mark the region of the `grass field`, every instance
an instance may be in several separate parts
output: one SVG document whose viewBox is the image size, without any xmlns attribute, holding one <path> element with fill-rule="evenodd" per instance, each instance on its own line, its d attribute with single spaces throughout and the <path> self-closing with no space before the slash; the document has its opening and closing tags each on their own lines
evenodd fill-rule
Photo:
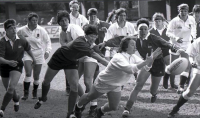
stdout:
<svg viewBox="0 0 200 118">
<path fill-rule="evenodd" d="M 67 110 L 67 103 L 68 97 L 65 93 L 65 85 L 64 72 L 60 71 L 53 80 L 51 84 L 51 90 L 49 91 L 48 98 L 47 102 L 43 104 L 41 108 L 36 111 L 33 107 L 37 100 L 31 99 L 31 94 L 29 95 L 29 99 L 25 101 L 20 101 L 20 110 L 16 113 L 14 112 L 13 107 L 13 102 L 10 102 L 5 112 L 5 118 L 66 118 Z M 150 99 L 151 95 L 149 92 L 150 83 L 150 79 L 148 79 L 141 92 L 139 93 L 137 102 L 135 103 L 133 109 L 132 107 L 130 118 L 167 118 L 167 115 L 177 101 L 179 97 L 175 90 L 171 89 L 165 90 L 162 86 L 161 82 L 159 87 L 158 98 L 155 103 L 150 103 Z M 200 92 L 199 88 L 196 93 L 191 99 L 191 100 L 182 107 L 179 113 L 181 114 L 175 118 L 200 118 Z M 135 85 L 133 80 L 130 80 L 125 86 L 124 90 L 122 92 L 122 96 L 120 104 L 118 110 L 106 114 L 103 118 L 120 118 L 123 111 L 123 107 L 125 104 L 131 91 Z M 22 87 L 24 73 L 23 73 L 18 85 L 16 89 L 18 93 L 22 96 L 23 94 L 23 85 Z M 98 105 L 101 106 L 108 101 L 105 95 L 98 99 Z M 5 92 L 1 80 L 0 83 L 0 103 L 1 103 Z M 52 45 L 53 49 L 52 53 L 61 45 L 57 41 L 53 41 Z M 40 82 L 42 82 L 47 66 L 48 65 L 44 64 L 42 69 Z M 83 113 L 83 118 L 88 118 L 88 105 Z M 39 88 L 39 97 L 41 93 L 41 85 Z M 179 82 L 178 75 L 175 83 Z M 30 94 L 32 89 L 32 85 L 30 88 Z M 80 82 L 83 83 L 83 81 L 81 78 Z"/>
</svg>

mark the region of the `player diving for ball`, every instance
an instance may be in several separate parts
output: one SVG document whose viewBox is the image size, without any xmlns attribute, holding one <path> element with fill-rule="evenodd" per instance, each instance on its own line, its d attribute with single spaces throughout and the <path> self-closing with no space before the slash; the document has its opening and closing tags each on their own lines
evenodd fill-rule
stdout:
<svg viewBox="0 0 200 118">
<path fill-rule="evenodd" d="M 138 77 L 135 88 L 133 89 L 126 104 L 125 109 L 123 113 L 123 116 L 128 116 L 133 105 L 137 98 L 138 93 L 140 92 L 143 87 L 145 83 L 151 74 L 151 80 L 150 93 L 152 94 L 151 101 L 153 103 L 156 101 L 157 97 L 157 90 L 162 76 L 164 75 L 165 71 L 165 66 L 163 56 L 165 54 L 160 54 L 155 60 L 152 65 L 152 67 L 149 67 L 149 70 L 144 69 L 144 68 L 139 72 Z M 163 39 L 162 38 L 150 33 L 149 30 L 149 22 L 147 19 L 143 18 L 142 18 L 138 20 L 136 24 L 138 29 L 138 35 L 136 43 L 136 46 L 139 53 L 143 59 L 147 59 L 145 55 L 150 53 L 152 49 L 155 50 L 158 48 L 165 49 L 170 49 L 181 54 L 182 55 L 186 55 L 184 51 L 183 50 L 179 50 L 176 45 L 170 43 Z M 118 45 L 120 41 L 120 37 L 118 37 L 103 43 L 99 45 L 100 47 L 103 46 L 110 46 L 110 47 Z"/>
</svg>

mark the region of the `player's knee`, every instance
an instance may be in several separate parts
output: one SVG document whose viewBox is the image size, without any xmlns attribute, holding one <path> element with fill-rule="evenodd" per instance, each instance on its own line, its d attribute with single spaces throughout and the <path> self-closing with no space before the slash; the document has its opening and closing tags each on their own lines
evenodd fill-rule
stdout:
<svg viewBox="0 0 200 118">
<path fill-rule="evenodd" d="M 31 77 L 27 77 L 27 75 L 24 79 L 24 82 L 31 82 Z"/>
<path fill-rule="evenodd" d="M 8 87 L 7 92 L 11 94 L 13 94 L 15 89 L 13 88 L 15 87 Z"/>
<path fill-rule="evenodd" d="M 74 85 L 70 85 L 70 90 L 74 92 L 78 92 L 78 84 L 72 84 Z"/>
</svg>

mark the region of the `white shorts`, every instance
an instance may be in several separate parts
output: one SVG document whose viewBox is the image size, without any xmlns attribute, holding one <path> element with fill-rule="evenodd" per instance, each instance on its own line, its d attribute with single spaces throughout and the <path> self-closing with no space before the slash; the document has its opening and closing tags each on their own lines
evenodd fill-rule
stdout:
<svg viewBox="0 0 200 118">
<path fill-rule="evenodd" d="M 91 57 L 85 56 L 79 59 L 80 62 L 92 62 L 97 63 L 99 62 L 95 59 Z"/>
<path fill-rule="evenodd" d="M 34 56 L 36 60 L 36 64 L 43 64 L 45 62 L 43 50 L 41 49 L 37 49 L 39 50 L 32 50 L 33 56 Z M 33 61 L 31 56 L 26 52 L 24 54 L 23 61 L 25 61 L 29 60 Z"/>
<path fill-rule="evenodd" d="M 107 93 L 112 91 L 113 92 L 121 92 L 121 86 L 114 86 L 106 84 L 100 81 L 99 78 L 96 78 L 95 82 L 94 83 L 94 87 L 98 92 L 103 93 Z"/>
</svg>

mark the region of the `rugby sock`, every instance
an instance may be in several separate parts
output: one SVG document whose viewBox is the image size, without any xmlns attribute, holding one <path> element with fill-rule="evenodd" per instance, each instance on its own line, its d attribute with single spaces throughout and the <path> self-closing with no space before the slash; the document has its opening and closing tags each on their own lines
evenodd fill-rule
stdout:
<svg viewBox="0 0 200 118">
<path fill-rule="evenodd" d="M 188 100 L 183 98 L 183 96 L 181 95 L 175 107 L 173 107 L 177 110 L 179 110 L 180 107 L 185 104 Z"/>
<path fill-rule="evenodd" d="M 75 92 L 71 90 L 69 95 L 68 102 L 68 113 L 69 113 L 73 112 L 76 102 L 78 96 L 78 92 Z"/>
<path fill-rule="evenodd" d="M 181 88 L 184 88 L 184 84 L 185 84 L 188 78 L 182 75 L 180 75 L 180 83 L 179 84 Z"/>
<path fill-rule="evenodd" d="M 168 87 L 168 80 L 170 76 L 170 74 L 168 74 L 165 72 L 163 79 L 163 86 L 166 90 Z"/>
<path fill-rule="evenodd" d="M 2 104 L 1 109 L 2 110 L 4 111 L 6 107 L 13 97 L 13 94 L 11 94 L 7 92 L 6 93 L 4 96 Z"/>
<path fill-rule="evenodd" d="M 47 95 L 49 91 L 50 87 L 50 84 L 46 86 L 42 83 L 42 100 L 46 101 Z"/>
<path fill-rule="evenodd" d="M 36 91 L 38 89 L 39 83 L 38 85 L 34 84 L 33 85 L 33 91 Z"/>
<path fill-rule="evenodd" d="M 29 91 L 30 83 L 31 82 L 26 82 L 22 83 L 24 84 L 24 91 Z"/>
</svg>

